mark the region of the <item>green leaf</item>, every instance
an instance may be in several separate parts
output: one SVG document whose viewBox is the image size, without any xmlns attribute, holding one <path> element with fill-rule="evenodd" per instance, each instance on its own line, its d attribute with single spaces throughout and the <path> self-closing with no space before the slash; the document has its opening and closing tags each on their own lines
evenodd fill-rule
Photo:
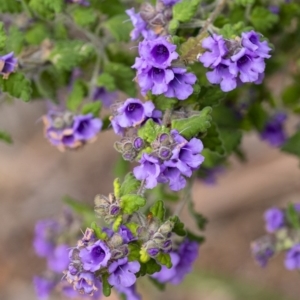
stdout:
<svg viewBox="0 0 300 300">
<path fill-rule="evenodd" d="M 294 229 L 300 229 L 300 220 L 299 215 L 296 209 L 295 208 L 294 204 L 290 203 L 291 204 L 288 204 L 286 211 L 286 215 L 287 219 Z"/>
<path fill-rule="evenodd" d="M 108 73 L 113 77 L 115 82 L 118 89 L 124 92 L 128 95 L 132 97 L 136 97 L 136 88 L 135 84 L 133 80 L 135 76 L 135 72 L 130 67 L 120 63 L 116 63 L 110 62 L 104 66 L 104 72 Z"/>
<path fill-rule="evenodd" d="M 95 101 L 97 102 L 88 103 L 84 104 L 81 111 L 84 115 L 92 113 L 95 118 L 99 117 L 100 111 L 101 111 L 102 103 L 99 101 Z"/>
<path fill-rule="evenodd" d="M 102 73 L 97 79 L 97 86 L 100 87 L 104 87 L 106 90 L 111 92 L 116 90 L 116 84 L 113 76 L 108 73 Z"/>
<path fill-rule="evenodd" d="M 282 99 L 284 104 L 295 111 L 299 111 L 300 109 L 300 88 L 299 84 L 295 82 L 295 83 L 285 88 L 282 94 Z"/>
<path fill-rule="evenodd" d="M 44 1 L 46 5 L 47 6 L 56 13 L 60 13 L 62 11 L 64 4 L 64 0 L 41 0 L 39 1 Z"/>
<path fill-rule="evenodd" d="M 164 291 L 166 287 L 166 284 L 164 283 L 162 283 L 153 278 L 149 276 L 148 275 L 148 280 L 149 278 L 150 282 L 152 282 L 157 289 L 161 291 Z"/>
<path fill-rule="evenodd" d="M 91 229 L 93 229 L 95 234 L 97 238 L 101 240 L 105 240 L 107 238 L 107 234 L 104 232 L 102 230 L 96 223 L 97 222 L 93 222 L 91 225 Z"/>
<path fill-rule="evenodd" d="M 82 81 L 77 79 L 73 85 L 73 86 L 72 90 L 67 99 L 66 105 L 69 110 L 75 112 L 76 112 L 79 107 L 83 101 L 84 99 L 85 91 L 85 87 Z"/>
<path fill-rule="evenodd" d="M 86 7 L 80 6 L 71 11 L 72 17 L 75 23 L 83 27 L 87 27 L 94 24 L 95 23 L 97 19 L 97 15 L 94 9 L 90 7 Z"/>
<path fill-rule="evenodd" d="M 253 9 L 251 14 L 250 16 L 250 20 L 254 27 L 259 31 L 264 31 L 270 29 L 279 21 L 279 17 L 277 14 L 273 14 L 271 11 L 266 8 L 259 6 L 258 6 Z"/>
<path fill-rule="evenodd" d="M 130 223 L 126 223 L 126 227 L 131 231 L 134 236 L 138 235 L 137 234 L 137 229 L 139 228 L 139 224 L 138 224 L 131 222 Z"/>
<path fill-rule="evenodd" d="M 112 286 L 108 283 L 108 279 L 109 273 L 108 275 L 107 273 L 102 275 L 102 290 L 103 294 L 105 297 L 109 297 L 111 294 L 111 290 Z"/>
<path fill-rule="evenodd" d="M 120 192 L 121 185 L 120 183 L 120 179 L 118 178 L 116 178 L 113 183 L 114 189 L 114 194 L 117 199 L 119 199 L 121 195 Z"/>
<path fill-rule="evenodd" d="M 178 102 L 179 101 L 175 98 L 170 98 L 164 96 L 164 95 L 161 95 L 157 96 L 153 96 L 151 97 L 156 109 L 163 111 L 164 111 L 167 109 L 173 108 Z"/>
<path fill-rule="evenodd" d="M 176 233 L 179 236 L 185 236 L 186 234 L 186 230 L 184 229 L 184 225 L 180 220 L 177 215 L 172 217 L 171 217 L 168 219 L 174 223 L 174 226 L 172 232 Z"/>
<path fill-rule="evenodd" d="M 237 22 L 233 24 L 226 24 L 220 29 L 220 33 L 224 38 L 229 39 L 233 39 L 241 35 L 242 32 L 246 32 L 251 30 L 254 28 L 245 25 L 243 22 Z"/>
<path fill-rule="evenodd" d="M 0 24 L 0 50 L 2 50 L 5 46 L 6 40 L 6 36 L 5 32 L 4 25 L 1 21 Z"/>
<path fill-rule="evenodd" d="M 113 231 L 116 232 L 118 231 L 122 223 L 123 219 L 122 215 L 119 215 L 114 222 L 112 226 Z"/>
<path fill-rule="evenodd" d="M 121 186 L 120 190 L 120 194 L 121 196 L 129 194 L 136 192 L 139 188 L 141 184 L 141 182 L 136 179 L 133 174 L 134 173 L 128 173 L 125 177 L 125 178 Z"/>
<path fill-rule="evenodd" d="M 26 102 L 28 102 L 31 98 L 32 89 L 31 86 L 31 82 L 21 73 L 12 73 L 14 74 L 10 74 L 8 79 L 4 79 L 0 76 L 0 90 L 7 93 L 13 97 L 20 99 L 21 99 Z"/>
<path fill-rule="evenodd" d="M 24 45 L 24 34 L 22 31 L 21 32 L 17 26 L 11 25 L 13 26 L 10 26 L 6 41 L 6 45 L 5 49 L 9 52 L 13 51 L 15 54 L 16 55 L 20 53 Z"/>
<path fill-rule="evenodd" d="M 224 155 L 225 153 L 225 149 L 224 149 L 222 141 L 220 137 L 219 131 L 215 123 L 211 122 L 211 127 L 209 127 L 206 134 L 201 140 L 203 142 L 204 148 L 207 148 L 211 150 L 212 151 L 216 152 L 221 155 Z"/>
<path fill-rule="evenodd" d="M 189 22 L 196 12 L 201 0 L 182 0 L 182 1 L 178 3 L 173 6 L 173 19 L 177 20 L 181 22 Z"/>
<path fill-rule="evenodd" d="M 172 266 L 172 264 L 170 254 L 166 253 L 164 253 L 160 252 L 156 257 L 155 259 L 162 265 L 164 265 L 168 268 L 170 269 Z"/>
<path fill-rule="evenodd" d="M 41 23 L 35 23 L 30 29 L 26 31 L 25 38 L 26 42 L 31 45 L 39 45 L 47 38 L 49 38 L 49 34 L 48 29 L 45 24 Z"/>
<path fill-rule="evenodd" d="M 201 214 L 195 211 L 194 204 L 192 201 L 189 201 L 189 211 L 190 213 L 193 217 L 196 223 L 199 230 L 204 230 L 207 223 L 207 219 Z"/>
<path fill-rule="evenodd" d="M 220 138 L 222 141 L 223 147 L 224 147 L 227 154 L 227 155 L 231 153 L 240 145 L 242 138 L 242 133 L 240 130 L 236 129 L 237 130 L 227 129 L 219 129 Z"/>
<path fill-rule="evenodd" d="M 172 121 L 172 129 L 174 129 L 178 130 L 180 134 L 189 140 L 194 137 L 198 135 L 201 132 L 206 132 L 207 130 L 210 126 L 211 119 L 211 115 L 210 115 L 212 110 L 211 107 L 205 107 L 200 111 L 198 115 L 195 115 L 188 118 L 180 119 L 176 119 Z"/>
<path fill-rule="evenodd" d="M 287 153 L 296 155 L 296 156 L 300 157 L 300 131 L 297 131 L 294 135 L 290 137 L 287 141 L 281 148 L 282 151 Z"/>
<path fill-rule="evenodd" d="M 130 32 L 132 31 L 133 27 L 131 22 L 127 22 L 128 18 L 128 15 L 124 14 L 120 14 L 122 15 L 117 15 L 107 20 L 104 24 L 104 25 L 112 35 L 118 42 L 128 42 L 130 39 Z"/>
<path fill-rule="evenodd" d="M 20 2 L 7 0 L 0 0 L 0 11 L 2 14 L 5 13 L 17 13 L 22 11 L 22 7 Z"/>
<path fill-rule="evenodd" d="M 224 98 L 225 100 L 226 95 L 227 94 L 222 91 L 221 91 L 219 87 L 209 86 L 211 87 L 201 87 L 200 94 L 199 92 L 198 100 L 201 105 L 201 107 L 212 106 L 217 106 Z"/>
<path fill-rule="evenodd" d="M 13 142 L 11 137 L 7 132 L 0 130 L 0 140 L 5 142 L 9 144 L 12 144 Z"/>
<path fill-rule="evenodd" d="M 107 15 L 110 17 L 123 13 L 125 9 L 124 5 L 122 4 L 120 0 L 90 0 L 91 6 L 96 8 L 102 12 L 102 13 Z"/>
<path fill-rule="evenodd" d="M 150 211 L 153 215 L 154 216 L 160 220 L 160 221 L 164 221 L 165 211 L 164 202 L 160 200 L 158 201 L 154 204 L 151 206 Z"/>
<path fill-rule="evenodd" d="M 131 214 L 136 211 L 140 208 L 144 206 L 146 203 L 146 199 L 141 196 L 132 194 L 126 194 L 128 195 L 123 195 L 120 200 L 120 205 L 123 210 L 124 213 L 127 214 Z"/>
<path fill-rule="evenodd" d="M 189 241 L 194 241 L 200 244 L 204 242 L 205 240 L 206 239 L 202 236 L 197 235 L 188 230 L 187 231 L 187 236 L 186 234 L 187 239 L 191 240 Z"/>
<path fill-rule="evenodd" d="M 151 119 L 149 119 L 138 131 L 138 136 L 140 137 L 149 143 L 151 143 L 156 139 L 159 134 L 164 133 L 169 133 L 167 128 L 156 123 Z"/>
<path fill-rule="evenodd" d="M 268 114 L 266 112 L 263 107 L 261 103 L 257 102 L 256 102 L 249 108 L 248 115 L 247 115 L 252 124 L 253 124 L 258 131 L 262 131 L 264 128 L 269 118 Z"/>
<path fill-rule="evenodd" d="M 235 3 L 239 5 L 245 6 L 249 5 L 253 5 L 255 2 L 255 0 L 235 0 Z"/>
<path fill-rule="evenodd" d="M 129 243 L 128 246 L 129 253 L 128 256 L 128 260 L 131 261 L 139 261 L 140 255 L 140 248 L 138 244 L 134 243 Z"/>
<path fill-rule="evenodd" d="M 160 271 L 161 270 L 161 266 L 154 260 L 156 259 L 151 258 L 150 260 L 145 263 L 141 263 L 141 268 L 138 274 L 138 276 L 145 276 L 146 274 L 150 275 L 154 275 L 153 274 Z"/>
</svg>

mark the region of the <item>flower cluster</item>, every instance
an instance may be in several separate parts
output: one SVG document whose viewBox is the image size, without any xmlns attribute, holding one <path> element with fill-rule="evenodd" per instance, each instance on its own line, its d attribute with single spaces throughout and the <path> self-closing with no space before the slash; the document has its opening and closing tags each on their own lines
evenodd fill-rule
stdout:
<svg viewBox="0 0 300 300">
<path fill-rule="evenodd" d="M 79 147 L 88 142 L 91 142 L 95 140 L 96 136 L 102 127 L 102 121 L 91 114 L 83 115 L 74 115 L 73 113 L 66 111 L 67 112 L 51 111 L 43 117 L 43 120 L 45 128 L 44 132 L 46 137 L 52 145 L 56 146 L 59 150 L 63 151 L 66 149 L 74 149 Z"/>
<path fill-rule="evenodd" d="M 231 91 L 236 88 L 238 84 L 242 83 L 253 82 L 259 85 L 262 81 L 264 76 L 265 64 L 265 60 L 272 56 L 268 53 L 272 50 L 268 45 L 267 41 L 260 41 L 260 35 L 253 31 L 242 33 L 242 37 L 234 40 L 229 40 L 225 39 L 220 35 L 215 34 L 203 40 L 202 47 L 207 50 L 204 54 L 199 54 L 199 61 L 202 62 L 205 67 L 213 69 L 206 74 L 208 81 L 213 84 L 220 84 L 221 89 L 225 92 Z"/>
<path fill-rule="evenodd" d="M 167 97 L 175 97 L 180 100 L 185 100 L 193 93 L 193 89 L 192 85 L 196 82 L 196 75 L 187 72 L 186 68 L 180 67 L 172 67 L 171 65 L 174 60 L 178 59 L 179 55 L 176 51 L 176 46 L 171 43 L 164 37 L 160 37 L 152 40 L 145 40 L 139 43 L 139 53 L 140 57 L 136 57 L 135 64 L 131 67 L 137 69 L 137 81 L 141 89 L 141 92 L 144 96 L 149 90 L 155 95 L 163 94 Z"/>
<path fill-rule="evenodd" d="M 284 130 L 284 124 L 286 120 L 287 117 L 285 113 L 277 113 L 267 122 L 263 130 L 260 135 L 262 139 L 268 142 L 271 146 L 276 147 L 280 147 L 285 142 L 287 138 L 286 134 Z"/>
<path fill-rule="evenodd" d="M 300 225 L 300 204 L 291 204 L 285 209 L 280 209 L 276 207 L 272 207 L 265 212 L 264 217 L 266 225 L 266 229 L 269 234 L 262 237 L 251 243 L 251 247 L 253 255 L 256 260 L 261 267 L 265 267 L 270 259 L 277 253 L 281 252 L 285 252 L 285 267 L 290 270 L 300 269 L 300 237 L 298 229 Z"/>
<path fill-rule="evenodd" d="M 140 162 L 139 160 L 140 166 L 135 167 L 133 173 L 138 180 L 145 180 L 145 187 L 150 189 L 155 187 L 158 182 L 163 183 L 168 183 L 171 190 L 178 191 L 185 187 L 186 183 L 185 177 L 191 177 L 194 170 L 198 169 L 201 164 L 204 160 L 204 157 L 200 154 L 203 149 L 203 145 L 200 139 L 194 138 L 188 141 L 179 134 L 177 130 L 172 130 L 170 134 L 164 133 L 158 136 L 151 146 L 153 152 L 149 154 L 143 153 Z"/>
<path fill-rule="evenodd" d="M 16 70 L 18 61 L 17 60 L 15 57 L 13 52 L 12 52 L 0 57 L 0 73 L 3 77 L 3 78 L 7 79 L 11 73 L 12 73 Z"/>
</svg>

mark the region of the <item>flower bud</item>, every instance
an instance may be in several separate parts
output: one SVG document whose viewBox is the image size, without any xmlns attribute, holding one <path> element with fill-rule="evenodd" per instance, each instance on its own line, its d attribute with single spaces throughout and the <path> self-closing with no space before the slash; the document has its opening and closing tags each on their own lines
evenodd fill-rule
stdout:
<svg viewBox="0 0 300 300">
<path fill-rule="evenodd" d="M 162 146 L 159 150 L 158 156 L 163 160 L 167 160 L 171 158 L 172 154 L 172 150 L 171 149 L 164 146 Z"/>
<path fill-rule="evenodd" d="M 169 235 L 171 232 L 174 226 L 174 225 L 171 221 L 167 221 L 163 224 L 162 224 L 158 230 L 158 232 L 165 236 Z"/>
<path fill-rule="evenodd" d="M 138 137 L 136 137 L 133 142 L 133 144 L 134 148 L 138 151 L 141 150 L 144 146 L 144 142 L 142 138 Z"/>
<path fill-rule="evenodd" d="M 111 237 L 109 241 L 109 245 L 114 248 L 116 248 L 123 244 L 123 239 L 121 235 L 117 233 L 114 233 L 112 237 Z"/>
<path fill-rule="evenodd" d="M 146 22 L 147 22 L 154 18 L 156 14 L 156 9 L 149 3 L 144 3 L 141 5 L 140 14 L 141 18 Z"/>
<path fill-rule="evenodd" d="M 152 257 L 154 257 L 158 255 L 159 251 L 159 249 L 157 248 L 149 248 L 151 249 L 147 249 L 147 253 Z"/>
</svg>

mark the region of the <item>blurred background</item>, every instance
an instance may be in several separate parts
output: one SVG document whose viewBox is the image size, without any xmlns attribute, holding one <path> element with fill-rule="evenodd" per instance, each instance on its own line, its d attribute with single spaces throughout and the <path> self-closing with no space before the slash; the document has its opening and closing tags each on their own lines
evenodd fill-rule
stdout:
<svg viewBox="0 0 300 300">
<path fill-rule="evenodd" d="M 193 187 L 193 197 L 197 211 L 203 213 L 209 220 L 205 235 L 207 240 L 203 245 L 193 273 L 187 276 L 183 284 L 177 287 L 169 286 L 164 293 L 157 292 L 147 280 L 142 280 L 138 287 L 145 300 L 155 299 L 174 300 L 190 299 L 209 300 L 300 300 L 300 273 L 285 271 L 282 257 L 275 257 L 266 269 L 261 269 L 252 259 L 249 247 L 250 242 L 264 234 L 263 212 L 269 207 L 275 205 L 282 206 L 289 202 L 300 202 L 300 177 L 299 160 L 269 147 L 254 134 L 244 137 L 243 148 L 248 156 L 248 162 L 243 164 L 232 158 L 231 168 L 220 174 L 216 185 L 208 186 L 199 180 Z M 0 127 L 10 133 L 14 139 L 14 145 L 0 144 L 0 264 L 0 300 L 36 300 L 32 284 L 32 277 L 42 272 L 45 266 L 45 261 L 35 256 L 32 246 L 34 224 L 38 219 L 58 216 L 63 206 L 61 199 L 66 194 L 78 199 L 92 204 L 95 195 L 99 193 L 107 194 L 112 191 L 113 171 L 118 154 L 113 148 L 113 143 L 116 138 L 112 131 L 101 133 L 96 142 L 79 151 L 61 153 L 55 148 L 50 146 L 43 136 L 42 125 L 39 119 L 46 111 L 44 104 L 39 102 L 26 103 L 16 102 L 14 104 L 2 106 L 0 112 Z M 191 228 L 195 225 L 187 218 L 188 214 L 184 211 L 182 217 Z M 114 294 L 108 299 L 116 299 Z"/>
</svg>

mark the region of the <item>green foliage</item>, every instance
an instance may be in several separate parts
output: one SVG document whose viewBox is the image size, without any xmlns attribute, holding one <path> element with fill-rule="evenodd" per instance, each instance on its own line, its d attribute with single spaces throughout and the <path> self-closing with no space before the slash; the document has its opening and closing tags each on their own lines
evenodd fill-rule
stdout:
<svg viewBox="0 0 300 300">
<path fill-rule="evenodd" d="M 81 113 L 85 115 L 85 114 L 89 114 L 92 113 L 94 117 L 99 117 L 100 111 L 101 111 L 102 103 L 99 101 L 95 101 L 97 102 L 88 103 L 84 104 L 82 108 Z"/>
<path fill-rule="evenodd" d="M 98 9 L 99 10 L 104 14 L 108 15 L 110 17 L 115 16 L 115 15 L 124 13 L 125 9 L 125 8 L 121 1 L 119 0 L 90 0 L 91 6 Z"/>
<path fill-rule="evenodd" d="M 127 174 L 130 169 L 130 163 L 129 161 L 125 161 L 122 156 L 119 156 L 119 157 L 115 164 L 114 169 L 114 175 L 120 178 L 122 178 Z M 103 127 L 104 127 L 103 125 L 102 129 L 103 131 Z"/>
<path fill-rule="evenodd" d="M 143 197 L 138 195 L 132 194 L 126 194 L 128 195 L 123 195 L 120 200 L 120 205 L 123 210 L 124 213 L 127 214 L 131 214 L 138 210 L 139 208 L 143 207 L 146 203 L 146 199 Z"/>
<path fill-rule="evenodd" d="M 260 6 L 256 6 L 252 11 L 250 16 L 250 20 L 256 30 L 263 32 L 264 31 L 270 29 L 277 23 L 279 19 L 278 15 L 274 14 L 269 10 L 266 8 Z"/>
<path fill-rule="evenodd" d="M 94 9 L 90 7 L 84 7 L 80 6 L 71 11 L 72 17 L 75 23 L 83 27 L 87 27 L 94 24 L 95 23 L 97 19 L 97 15 Z"/>
<path fill-rule="evenodd" d="M 23 47 L 24 43 L 24 34 L 19 29 L 17 26 L 10 26 L 6 41 L 6 45 L 5 49 L 9 52 L 13 51 L 15 54 L 16 55 L 20 53 Z"/>
<path fill-rule="evenodd" d="M 154 216 L 160 220 L 161 221 L 163 221 L 164 220 L 165 212 L 164 202 L 160 200 L 156 202 L 154 202 L 156 203 L 151 206 L 150 211 L 153 215 Z"/>
<path fill-rule="evenodd" d="M 76 112 L 79 107 L 84 99 L 85 92 L 85 88 L 84 83 L 80 80 L 76 80 L 73 85 L 73 86 L 72 90 L 67 99 L 66 105 L 69 110 L 75 112 Z"/>
<path fill-rule="evenodd" d="M 163 96 L 165 95 L 154 96 L 154 94 L 151 98 L 154 104 L 156 109 L 163 111 L 167 109 L 170 109 L 174 107 L 178 102 L 178 100 L 174 98 L 170 98 Z"/>
<path fill-rule="evenodd" d="M 206 134 L 201 140 L 203 142 L 204 148 L 207 148 L 211 150 L 212 151 L 216 152 L 221 155 L 225 154 L 225 153 L 222 141 L 220 137 L 219 131 L 215 123 L 211 122 L 211 127 L 209 127 Z"/>
<path fill-rule="evenodd" d="M 136 88 L 133 79 L 135 75 L 135 73 L 130 67 L 120 63 L 116 63 L 110 62 L 106 64 L 103 71 L 109 74 L 114 78 L 116 85 L 118 89 L 124 92 L 128 95 L 132 97 L 136 97 Z"/>
<path fill-rule="evenodd" d="M 93 222 L 91 225 L 91 229 L 93 229 L 95 234 L 97 238 L 101 240 L 105 240 L 107 238 L 107 234 L 106 233 L 102 231 L 101 227 L 100 227 L 95 223 L 97 222 Z"/>
<path fill-rule="evenodd" d="M 153 274 L 160 271 L 161 270 L 161 266 L 152 258 L 145 263 L 141 263 L 141 268 L 138 274 L 138 276 L 145 276 L 146 274 L 150 275 L 154 275 Z"/>
<path fill-rule="evenodd" d="M 109 274 L 107 273 L 102 275 L 102 290 L 103 294 L 105 297 L 109 297 L 111 293 L 111 289 L 112 287 L 108 282 L 108 278 Z"/>
<path fill-rule="evenodd" d="M 241 21 L 240 21 L 233 24 L 226 24 L 221 28 L 219 33 L 225 38 L 229 39 L 233 39 L 238 36 L 241 36 L 241 33 L 244 32 L 250 31 L 252 28 L 253 27 L 246 27 L 244 23 Z"/>
<path fill-rule="evenodd" d="M 161 265 L 165 265 L 167 268 L 171 268 L 172 266 L 172 264 L 170 254 L 166 253 L 164 253 L 160 252 L 156 257 L 156 259 Z"/>
<path fill-rule="evenodd" d="M 189 22 L 196 12 L 201 0 L 182 0 L 182 1 L 178 3 L 173 6 L 173 19 L 174 19 L 181 22 Z"/>
<path fill-rule="evenodd" d="M 178 216 L 172 216 L 174 217 L 170 217 L 169 220 L 174 223 L 174 226 L 172 232 L 176 233 L 179 236 L 185 236 L 186 234 L 186 230 L 184 229 L 184 225 L 180 220 Z"/>
<path fill-rule="evenodd" d="M 192 215 L 196 223 L 199 230 L 204 230 L 207 223 L 207 219 L 201 214 L 195 211 L 194 204 L 192 201 L 189 201 L 189 206 L 188 206 L 190 214 Z"/>
<path fill-rule="evenodd" d="M 187 231 L 186 237 L 191 241 L 194 241 L 200 244 L 201 242 L 202 244 L 205 240 L 205 238 L 203 236 L 197 235 L 192 232 L 188 230 Z"/>
<path fill-rule="evenodd" d="M 159 134 L 164 133 L 168 133 L 168 129 L 163 126 L 161 126 L 153 121 L 154 120 L 150 119 L 138 130 L 138 136 L 140 137 L 149 143 L 151 143 L 156 139 Z"/>
<path fill-rule="evenodd" d="M 249 108 L 248 113 L 248 118 L 253 125 L 258 131 L 262 131 L 265 126 L 266 123 L 269 118 L 261 103 L 257 102 L 256 102 Z"/>
<path fill-rule="evenodd" d="M 132 233 L 135 237 L 137 234 L 137 230 L 139 227 L 139 225 L 135 223 L 131 222 L 129 223 L 127 223 L 126 226 Z"/>
<path fill-rule="evenodd" d="M 39 15 L 45 18 L 51 18 L 53 17 L 55 13 L 60 13 L 62 10 L 64 6 L 64 0 L 30 0 L 29 5 L 29 7 L 34 13 Z"/>
<path fill-rule="evenodd" d="M 198 135 L 201 132 L 206 132 L 207 130 L 210 126 L 211 119 L 211 115 L 210 115 L 212 110 L 211 107 L 204 107 L 199 113 L 199 114 L 192 116 L 188 118 L 180 119 L 176 119 L 172 121 L 172 129 L 174 129 L 178 130 L 180 134 L 189 140 L 194 137 Z"/>
<path fill-rule="evenodd" d="M 94 49 L 92 45 L 81 41 L 75 40 L 70 41 L 63 41 L 57 42 L 48 59 L 55 65 L 57 69 L 62 70 L 72 70 L 73 68 L 78 66 L 89 58 L 94 54 Z"/>
<path fill-rule="evenodd" d="M 112 226 L 113 231 L 116 232 L 118 231 L 122 223 L 123 219 L 122 215 L 119 215 L 115 220 Z"/>
<path fill-rule="evenodd" d="M 10 74 L 8 79 L 4 79 L 0 76 L 0 90 L 7 93 L 11 96 L 15 98 L 17 98 L 27 102 L 31 99 L 32 88 L 31 87 L 31 82 L 21 73 L 12 73 L 14 74 Z"/>
<path fill-rule="evenodd" d="M 136 179 L 132 173 L 128 173 L 125 177 L 125 178 L 121 186 L 120 190 L 120 194 L 121 196 L 129 194 L 136 192 L 139 188 L 141 184 L 141 182 Z"/>
<path fill-rule="evenodd" d="M 281 148 L 282 151 L 285 152 L 295 155 L 299 157 L 300 157 L 300 131 L 297 131 L 295 134 L 290 137 L 287 141 Z"/>
<path fill-rule="evenodd" d="M 295 84 L 290 85 L 284 89 L 282 95 L 282 99 L 284 104 L 295 112 L 298 113 L 300 113 L 300 87 L 298 82 L 293 83 Z"/>
<path fill-rule="evenodd" d="M 133 27 L 131 22 L 126 22 L 128 19 L 128 15 L 124 14 L 120 14 L 122 15 L 117 15 L 109 19 L 104 23 L 104 27 L 106 27 L 115 39 L 120 42 L 122 41 L 127 43 L 130 39 L 130 32 L 132 31 Z"/>
<path fill-rule="evenodd" d="M 202 33 L 204 34 L 195 37 L 191 37 L 186 40 L 186 42 L 182 43 L 181 47 L 180 47 L 179 51 L 181 54 L 181 58 L 184 62 L 189 63 L 193 63 L 198 61 L 198 55 L 205 52 L 206 50 L 201 46 L 202 44 L 203 39 L 204 39 L 209 35 L 206 33 Z"/>
<path fill-rule="evenodd" d="M 221 91 L 219 87 L 214 86 L 211 86 L 207 87 L 201 87 L 201 89 L 198 98 L 198 102 L 200 103 L 201 107 L 212 106 L 217 106 L 221 101 L 225 99 L 226 95 L 223 91 Z"/>
<path fill-rule="evenodd" d="M 116 85 L 114 77 L 112 76 L 108 73 L 102 73 L 102 74 L 98 76 L 97 81 L 97 86 L 100 87 L 105 87 L 106 90 L 111 91 L 115 91 L 116 89 Z"/>
<path fill-rule="evenodd" d="M 49 34 L 48 29 L 45 24 L 41 23 L 36 23 L 26 32 L 25 39 L 28 44 L 33 45 L 40 45 L 44 39 L 49 38 Z"/>
<path fill-rule="evenodd" d="M 128 256 L 128 260 L 131 261 L 139 261 L 140 255 L 140 248 L 138 244 L 134 243 L 129 243 L 128 246 L 129 253 Z"/>
<path fill-rule="evenodd" d="M 7 132 L 0 130 L 0 140 L 6 143 L 11 144 L 13 143 L 13 141 L 10 135 L 10 134 L 7 133 Z"/>
<path fill-rule="evenodd" d="M 4 27 L 4 25 L 1 21 L 0 23 L 0 51 L 5 47 L 6 39 L 6 35 Z"/>
<path fill-rule="evenodd" d="M 255 2 L 255 0 L 234 0 L 235 3 L 239 5 L 245 6 L 249 5 L 253 5 Z"/>
<path fill-rule="evenodd" d="M 219 129 L 220 138 L 227 154 L 227 155 L 231 153 L 240 145 L 242 138 L 242 133 L 240 130 L 236 129 L 237 130 L 227 129 Z"/>
<path fill-rule="evenodd" d="M 294 204 L 290 203 L 287 207 L 286 211 L 286 215 L 287 219 L 294 229 L 300 229 L 300 220 L 299 215 L 296 209 L 295 208 Z"/>
<path fill-rule="evenodd" d="M 0 12 L 3 13 L 17 13 L 22 11 L 22 6 L 20 2 L 7 0 L 0 0 Z"/>
</svg>

